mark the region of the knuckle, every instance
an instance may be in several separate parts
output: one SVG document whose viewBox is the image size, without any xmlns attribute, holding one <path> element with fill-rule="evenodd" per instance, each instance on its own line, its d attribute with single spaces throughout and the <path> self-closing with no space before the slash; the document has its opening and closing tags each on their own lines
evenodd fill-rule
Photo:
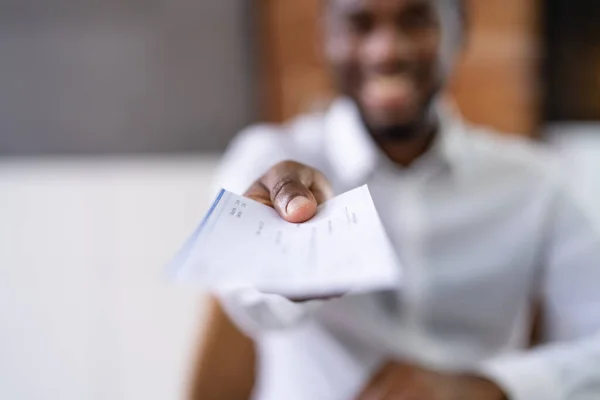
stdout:
<svg viewBox="0 0 600 400">
<path fill-rule="evenodd" d="M 298 167 L 302 167 L 302 165 L 294 161 L 286 160 L 277 163 L 273 165 L 260 177 L 259 182 L 267 182 L 267 186 L 271 186 L 274 184 L 270 184 L 268 182 L 278 181 L 281 180 L 281 177 L 291 175 L 297 171 Z"/>
<path fill-rule="evenodd" d="M 273 198 L 277 198 L 284 194 L 285 194 L 285 190 L 289 188 L 298 184 L 297 180 L 289 176 L 284 176 L 277 180 L 277 181 L 271 189 L 271 193 Z"/>
</svg>

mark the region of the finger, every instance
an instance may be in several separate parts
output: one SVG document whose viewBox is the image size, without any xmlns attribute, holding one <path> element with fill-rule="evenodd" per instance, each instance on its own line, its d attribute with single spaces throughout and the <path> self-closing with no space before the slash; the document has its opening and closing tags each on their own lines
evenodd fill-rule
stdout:
<svg viewBox="0 0 600 400">
<path fill-rule="evenodd" d="M 313 194 L 319 205 L 332 198 L 334 193 L 330 183 L 324 175 L 320 171 L 313 170 L 312 183 L 309 187 L 309 189 Z"/>
<path fill-rule="evenodd" d="M 314 173 L 313 169 L 298 163 L 289 161 L 278 164 L 263 176 L 261 183 L 266 187 L 269 192 L 271 201 L 276 211 L 286 220 L 293 223 L 298 223 L 306 221 L 315 215 L 317 208 L 317 200 L 309 188 L 312 186 L 314 179 Z"/>
<path fill-rule="evenodd" d="M 259 181 L 258 181 L 253 184 L 250 187 L 244 194 L 244 196 L 251 199 L 266 205 L 270 207 L 273 207 L 270 196 L 269 190 Z"/>
</svg>

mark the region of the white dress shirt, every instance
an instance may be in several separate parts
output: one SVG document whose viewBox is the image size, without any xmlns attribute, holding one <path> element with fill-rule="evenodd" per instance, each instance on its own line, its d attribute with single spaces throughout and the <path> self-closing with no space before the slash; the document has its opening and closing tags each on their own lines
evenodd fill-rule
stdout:
<svg viewBox="0 0 600 400">
<path fill-rule="evenodd" d="M 367 183 L 376 206 L 402 264 L 404 278 L 397 290 L 298 304 L 275 295 L 267 295 L 249 290 L 221 295 L 226 309 L 239 326 L 256 339 L 259 353 L 258 378 L 254 398 L 258 400 L 345 400 L 354 398 L 378 366 L 387 359 L 405 360 L 443 371 L 471 371 L 491 378 L 515 400 L 600 399 L 600 231 L 592 226 L 581 207 L 572 200 L 552 158 L 526 140 L 497 135 L 482 128 L 469 126 L 440 106 L 441 129 L 432 148 L 407 169 L 392 164 L 377 148 L 363 126 L 353 102 L 340 98 L 327 113 L 302 117 L 285 126 L 260 125 L 247 129 L 236 138 L 225 155 L 217 179 L 217 185 L 242 194 L 253 181 L 275 163 L 289 158 L 317 168 L 329 178 L 337 194 Z M 531 350 L 526 349 L 531 325 L 531 312 L 534 301 L 541 301 L 545 312 L 545 345 Z"/>
</svg>

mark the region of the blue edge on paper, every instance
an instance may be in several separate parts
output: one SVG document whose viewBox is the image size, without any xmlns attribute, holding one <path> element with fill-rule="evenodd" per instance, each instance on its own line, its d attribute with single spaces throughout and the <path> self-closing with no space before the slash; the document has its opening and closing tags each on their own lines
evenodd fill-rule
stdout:
<svg viewBox="0 0 600 400">
<path fill-rule="evenodd" d="M 166 272 L 169 277 L 175 278 L 178 270 L 184 264 L 188 257 L 191 249 L 193 246 L 197 238 L 203 229 L 225 193 L 225 189 L 221 189 L 213 203 L 201 222 L 196 229 L 188 239 L 172 261 L 167 265 Z"/>
</svg>

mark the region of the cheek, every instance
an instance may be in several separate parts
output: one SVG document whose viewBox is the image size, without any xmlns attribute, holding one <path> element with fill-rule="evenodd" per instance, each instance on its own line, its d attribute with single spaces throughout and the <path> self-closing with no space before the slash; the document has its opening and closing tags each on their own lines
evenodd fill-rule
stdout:
<svg viewBox="0 0 600 400">
<path fill-rule="evenodd" d="M 419 62 L 422 66 L 421 70 L 423 74 L 421 78 L 428 80 L 437 80 L 438 76 L 443 69 L 442 66 L 445 56 L 441 51 L 441 43 L 439 34 L 432 34 L 423 38 L 418 47 L 418 56 Z"/>
</svg>

